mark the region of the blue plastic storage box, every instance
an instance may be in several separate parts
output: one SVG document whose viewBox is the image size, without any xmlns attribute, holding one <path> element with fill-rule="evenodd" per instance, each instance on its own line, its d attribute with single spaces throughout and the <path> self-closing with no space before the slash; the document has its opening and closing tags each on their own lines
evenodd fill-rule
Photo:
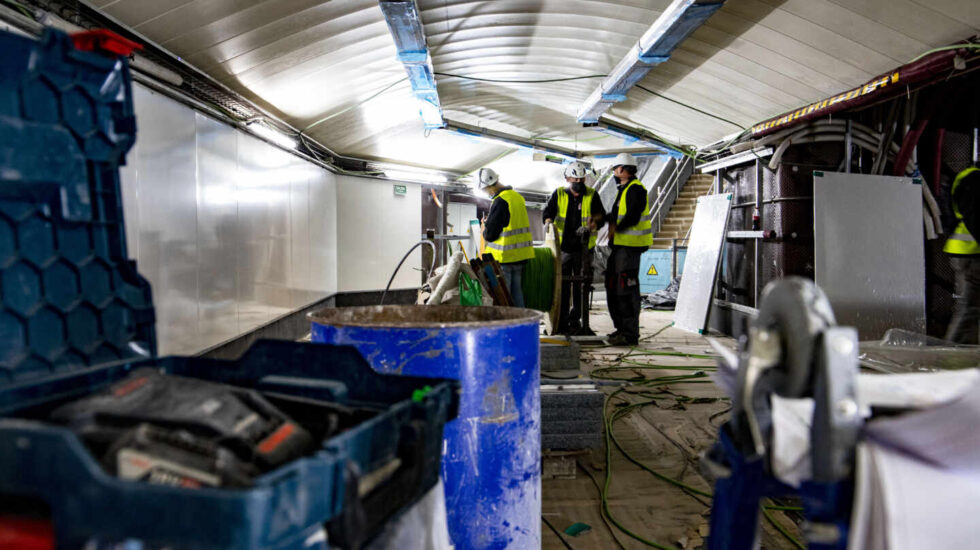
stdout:
<svg viewBox="0 0 980 550">
<path fill-rule="evenodd" d="M 137 539 L 152 545 L 186 548 L 301 548 L 325 527 L 332 543 L 354 548 L 380 529 L 384 522 L 427 492 L 438 481 L 443 425 L 456 415 L 458 384 L 450 380 L 382 375 L 374 372 L 353 347 L 261 341 L 235 362 L 181 356 L 155 359 L 154 316 L 150 288 L 127 257 L 118 169 L 136 136 L 127 59 L 105 51 L 78 51 L 68 35 L 49 29 L 39 41 L 0 31 L 0 188 L 0 515 L 40 506 L 50 518 L 58 547 L 76 548 L 91 540 L 110 541 Z M 157 366 L 165 373 L 372 409 L 378 412 L 321 444 L 317 451 L 260 476 L 248 489 L 191 489 L 124 480 L 106 473 L 73 431 L 44 421 L 45 413 L 60 404 L 96 392 L 145 366 Z"/>
</svg>

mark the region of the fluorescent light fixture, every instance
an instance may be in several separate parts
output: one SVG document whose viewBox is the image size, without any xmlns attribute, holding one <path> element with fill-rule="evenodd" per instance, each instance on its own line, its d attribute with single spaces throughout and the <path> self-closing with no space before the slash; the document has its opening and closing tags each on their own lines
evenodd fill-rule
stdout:
<svg viewBox="0 0 980 550">
<path fill-rule="evenodd" d="M 287 149 L 295 149 L 298 145 L 297 141 L 282 133 L 258 121 L 254 121 L 247 124 L 247 129 L 256 135 Z"/>
<path fill-rule="evenodd" d="M 416 172 L 397 170 L 386 170 L 384 172 L 385 177 L 396 180 L 405 181 L 416 181 L 430 183 L 444 184 L 448 182 L 448 179 L 445 175 L 431 172 Z"/>
<path fill-rule="evenodd" d="M 714 172 L 720 169 L 743 164 L 771 156 L 774 150 L 770 147 L 750 150 L 723 158 L 715 161 L 703 164 L 697 167 L 698 171 L 702 173 L 709 173 Z"/>
<path fill-rule="evenodd" d="M 723 5 L 724 0 L 674 0 L 620 62 L 616 65 L 587 99 L 580 109 L 577 116 L 578 121 L 584 123 L 597 123 L 599 118 L 612 104 L 626 100 L 628 91 L 644 77 L 655 66 L 668 60 L 673 50 L 697 28 Z"/>
<path fill-rule="evenodd" d="M 398 59 L 403 64 L 414 92 L 419 101 L 421 118 L 426 129 L 444 128 L 446 124 L 443 117 L 430 55 L 426 43 L 424 29 L 415 0 L 380 0 L 379 4 L 396 46 Z"/>
<path fill-rule="evenodd" d="M 511 148 L 529 147 L 529 145 L 519 143 L 502 138 L 495 137 L 479 133 L 457 128 L 450 128 L 454 133 L 471 138 L 474 138 L 489 144 Z"/>
<path fill-rule="evenodd" d="M 529 148 L 539 152 L 544 152 L 565 157 L 574 160 L 578 157 L 576 151 L 565 149 L 530 139 L 495 131 L 491 133 L 484 129 L 454 121 L 448 121 L 446 129 L 468 137 L 476 138 L 499 145 L 511 148 Z"/>
</svg>

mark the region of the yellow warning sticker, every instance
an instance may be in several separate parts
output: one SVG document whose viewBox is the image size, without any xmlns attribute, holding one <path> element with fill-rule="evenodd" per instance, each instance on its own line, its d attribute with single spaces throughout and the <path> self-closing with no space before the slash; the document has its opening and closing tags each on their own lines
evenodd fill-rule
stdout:
<svg viewBox="0 0 980 550">
<path fill-rule="evenodd" d="M 648 270 L 647 275 L 650 276 L 655 276 L 659 274 L 656 270 L 655 265 L 651 264 Z"/>
</svg>

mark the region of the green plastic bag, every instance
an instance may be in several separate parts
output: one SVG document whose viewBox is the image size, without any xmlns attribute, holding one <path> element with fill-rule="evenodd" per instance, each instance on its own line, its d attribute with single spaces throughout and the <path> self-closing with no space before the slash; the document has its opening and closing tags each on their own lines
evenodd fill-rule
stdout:
<svg viewBox="0 0 980 550">
<path fill-rule="evenodd" d="M 459 286 L 460 304 L 464 306 L 483 306 L 481 285 L 470 277 L 464 272 L 460 271 L 458 280 Z"/>
</svg>

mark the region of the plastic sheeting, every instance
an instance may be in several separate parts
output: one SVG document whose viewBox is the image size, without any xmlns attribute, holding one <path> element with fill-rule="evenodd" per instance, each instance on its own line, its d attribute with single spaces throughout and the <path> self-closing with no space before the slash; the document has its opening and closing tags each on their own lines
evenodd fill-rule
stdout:
<svg viewBox="0 0 980 550">
<path fill-rule="evenodd" d="M 900 373 L 966 369 L 980 366 L 980 346 L 959 345 L 952 342 L 905 330 L 893 328 L 887 331 L 881 341 L 866 341 L 860 343 L 859 359 L 861 366 L 885 373 Z"/>
<path fill-rule="evenodd" d="M 642 297 L 642 309 L 671 309 L 675 307 L 678 293 L 680 285 L 681 277 L 675 277 L 666 288 Z"/>
</svg>

